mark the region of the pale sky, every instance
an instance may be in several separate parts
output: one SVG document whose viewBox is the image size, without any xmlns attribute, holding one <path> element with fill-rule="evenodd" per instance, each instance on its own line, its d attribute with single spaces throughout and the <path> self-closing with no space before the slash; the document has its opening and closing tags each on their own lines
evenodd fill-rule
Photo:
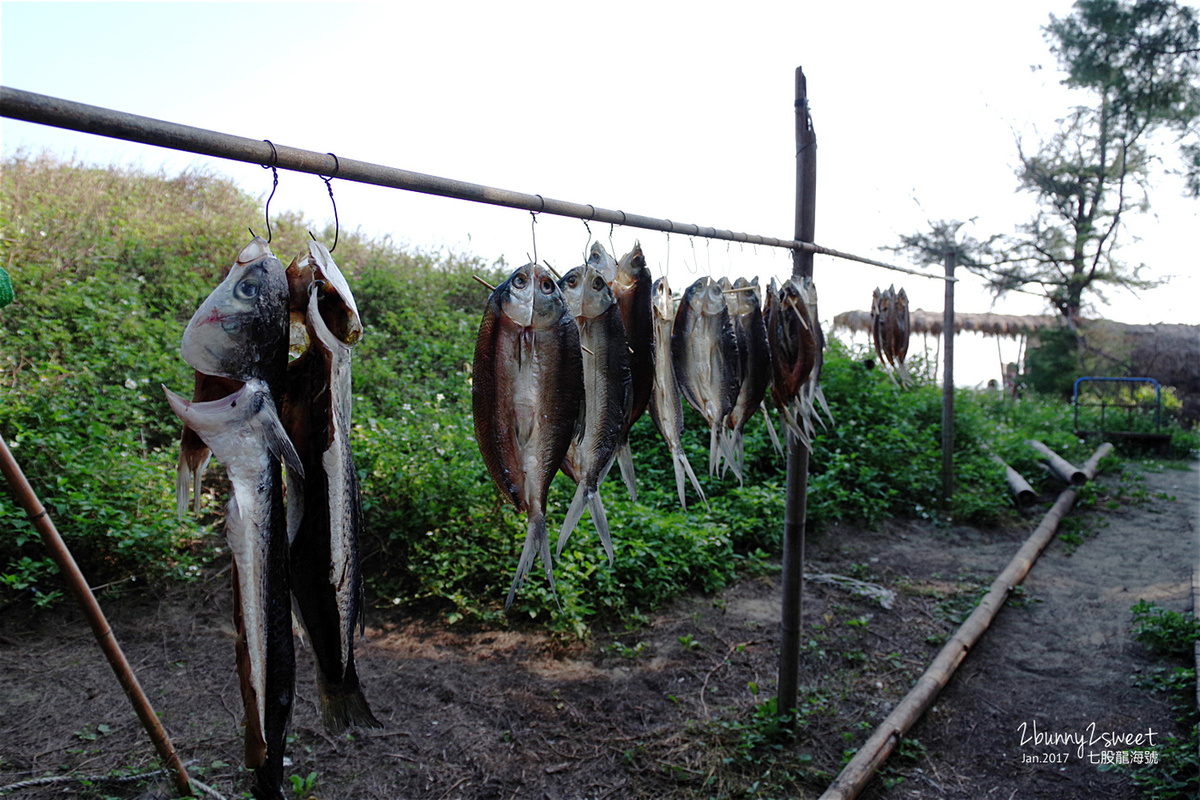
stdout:
<svg viewBox="0 0 1200 800">
<path fill-rule="evenodd" d="M 1068 14 L 1069 1 L 790 3 L 640 3 L 603 3 L 94 3 L 0 2 L 0 80 L 5 86 L 310 150 L 596 206 L 790 239 L 794 213 L 793 69 L 804 66 L 818 141 L 817 244 L 882 260 L 895 258 L 880 250 L 936 218 L 977 219 L 967 230 L 977 238 L 1011 231 L 1034 209 L 1030 198 L 1015 192 L 1016 139 L 1051 131 L 1071 104 L 1040 30 L 1051 14 Z M 533 249 L 529 213 L 334 180 L 342 226 L 424 248 L 449 248 L 519 265 Z M 1164 173 L 1154 182 L 1150 214 L 1137 221 L 1124 256 L 1170 284 L 1141 294 L 1116 293 L 1100 314 L 1124 322 L 1198 322 L 1194 301 L 1200 296 L 1195 239 L 1200 203 L 1182 199 L 1180 181 Z M 262 168 L 3 119 L 0 123 L 3 153 L 46 151 L 95 163 L 132 163 L 173 173 L 192 166 L 228 176 L 265 199 L 271 178 Z M 653 232 L 616 228 L 611 243 L 619 255 L 640 239 L 655 275 L 666 272 L 677 291 L 702 274 L 784 276 L 791 270 L 787 251 L 672 235 Z M 906 289 L 915 308 L 942 309 L 943 283 L 818 256 L 814 265 L 823 318 L 869 306 L 871 289 L 893 283 Z M 565 269 L 581 262 L 589 237 L 581 221 L 542 215 L 537 224 L 537 256 Z M 333 218 L 323 183 L 315 176 L 283 172 L 271 210 L 297 209 L 319 226 Z M 967 336 L 960 338 L 955 382 L 970 385 L 997 375 L 999 357 L 1016 358 L 1016 344 Z M 956 307 L 962 312 L 1043 313 L 1043 300 L 1013 294 L 992 305 L 980 279 L 967 276 L 958 286 Z M 609 245 L 609 225 L 592 224 L 592 234 Z M 1177 156 L 1170 146 L 1162 151 L 1169 167 Z"/>
</svg>

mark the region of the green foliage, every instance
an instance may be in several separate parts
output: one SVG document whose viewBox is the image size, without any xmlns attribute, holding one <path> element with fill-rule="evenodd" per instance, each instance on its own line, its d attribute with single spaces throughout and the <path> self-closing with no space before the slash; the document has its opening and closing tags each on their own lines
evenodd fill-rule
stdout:
<svg viewBox="0 0 1200 800">
<path fill-rule="evenodd" d="M 1191 613 L 1186 612 L 1182 613 L 1162 608 L 1151 602 L 1141 600 L 1131 608 L 1134 618 L 1133 637 L 1158 653 L 1166 655 L 1190 655 L 1193 651 L 1195 644 L 1200 638 L 1200 620 L 1195 619 Z"/>
<path fill-rule="evenodd" d="M 1195 704 L 1196 671 L 1191 665 L 1193 645 L 1200 636 L 1200 624 L 1191 614 L 1174 612 L 1142 600 L 1131 608 L 1134 618 L 1133 632 L 1136 639 L 1147 645 L 1163 661 L 1148 673 L 1135 678 L 1134 683 L 1138 687 L 1166 695 L 1170 700 L 1176 731 L 1167 731 L 1156 747 L 1157 763 L 1102 765 L 1101 771 L 1117 771 L 1128 775 L 1146 800 L 1192 800 L 1200 790 L 1200 751 L 1197 746 L 1200 733 L 1200 713 Z M 1184 661 L 1188 666 L 1173 665 L 1172 661 Z"/>
<path fill-rule="evenodd" d="M 1066 327 L 1045 329 L 1037 333 L 1038 346 L 1027 348 L 1023 385 L 1038 393 L 1067 399 L 1071 397 L 1075 379 L 1081 375 L 1078 335 Z"/>
</svg>

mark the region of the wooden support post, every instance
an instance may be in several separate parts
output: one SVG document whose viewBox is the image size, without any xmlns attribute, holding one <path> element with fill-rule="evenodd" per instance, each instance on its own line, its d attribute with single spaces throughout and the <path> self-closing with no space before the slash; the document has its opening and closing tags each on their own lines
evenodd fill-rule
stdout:
<svg viewBox="0 0 1200 800">
<path fill-rule="evenodd" d="M 956 254 L 952 251 L 945 255 L 945 270 L 946 274 L 943 329 L 944 347 L 944 362 L 942 420 L 942 495 L 943 507 L 948 509 L 953 495 L 954 483 L 953 451 L 954 441 L 954 383 L 953 378 L 955 329 L 954 312 L 954 283 L 953 279 L 956 262 Z"/>
<path fill-rule="evenodd" d="M 85 614 L 100 647 L 148 734 L 165 767 L 169 770 L 176 788 L 182 796 L 192 795 L 188 776 L 175 751 L 168 736 L 143 691 L 92 592 L 57 530 L 4 441 L 0 438 L 0 469 L 16 497 L 37 529 L 51 556 Z"/>
<path fill-rule="evenodd" d="M 797 699 L 802 602 L 803 566 L 806 514 L 806 499 L 809 459 L 809 451 L 789 432 L 783 544 L 783 574 L 781 624 L 781 651 L 778 681 L 777 710 L 781 716 L 790 714 L 795 708 Z M 816 140 L 807 101 L 806 79 L 801 68 L 797 67 L 795 74 L 796 176 L 797 190 L 795 228 L 795 238 L 800 241 L 813 241 L 815 226 Z M 793 250 L 793 275 L 813 277 L 813 253 Z"/>
</svg>

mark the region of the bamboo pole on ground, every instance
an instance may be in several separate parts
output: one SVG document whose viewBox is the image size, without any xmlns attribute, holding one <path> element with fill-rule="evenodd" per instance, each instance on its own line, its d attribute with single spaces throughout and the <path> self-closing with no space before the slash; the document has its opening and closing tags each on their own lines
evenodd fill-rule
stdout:
<svg viewBox="0 0 1200 800">
<path fill-rule="evenodd" d="M 4 441 L 0 437 L 0 469 L 33 524 L 84 613 L 99 645 L 147 732 L 159 756 L 167 768 L 178 791 L 185 796 L 192 796 L 189 777 L 173 747 L 169 737 L 150 704 L 119 645 L 100 607 L 66 545 Z"/>
<path fill-rule="evenodd" d="M 1029 483 L 1025 480 L 1023 476 L 998 456 L 992 454 L 991 458 L 1005 469 L 1006 481 L 1010 492 L 1019 506 L 1024 506 L 1033 502 L 1036 498 L 1036 494 Z"/>
<path fill-rule="evenodd" d="M 992 584 L 989 591 L 970 615 L 947 642 L 913 688 L 877 729 L 822 795 L 820 800 L 852 800 L 857 797 L 907 732 L 930 706 L 963 660 L 1002 607 L 1012 589 L 1022 581 L 1053 536 L 1061 520 L 1075 502 L 1076 488 L 1066 488 L 1036 529 Z M 1085 464 L 1084 470 L 1089 477 L 1094 477 L 1100 459 L 1112 449 L 1111 443 L 1103 443 Z"/>
<path fill-rule="evenodd" d="M 787 463 L 784 526 L 781 625 L 781 647 L 777 685 L 777 712 L 783 717 L 794 711 L 797 699 L 802 606 L 803 566 L 805 539 L 807 485 L 809 462 L 809 450 L 789 431 L 787 435 L 788 458 Z M 816 139 L 807 102 L 806 79 L 801 68 L 797 67 L 795 74 L 795 131 L 797 154 L 795 236 L 801 240 L 814 234 L 815 223 Z M 811 277 L 813 273 L 813 253 L 793 250 L 793 275 Z"/>
<path fill-rule="evenodd" d="M 1040 441 L 1034 440 L 1026 440 L 1026 444 L 1041 454 L 1046 460 L 1052 474 L 1062 482 L 1077 487 L 1086 484 L 1088 477 L 1084 472 L 1061 457 Z"/>
</svg>

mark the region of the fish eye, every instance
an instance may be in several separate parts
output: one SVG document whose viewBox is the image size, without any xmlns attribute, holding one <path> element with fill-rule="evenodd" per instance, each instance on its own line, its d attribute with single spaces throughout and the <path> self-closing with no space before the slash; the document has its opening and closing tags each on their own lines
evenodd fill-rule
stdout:
<svg viewBox="0 0 1200 800">
<path fill-rule="evenodd" d="M 595 291 L 599 291 L 604 288 L 605 284 L 602 278 L 597 275 L 593 280 L 592 286 Z"/>
<path fill-rule="evenodd" d="M 523 274 L 519 273 L 517 275 L 513 276 L 512 281 L 513 286 L 518 289 L 523 289 L 527 284 L 527 279 Z"/>
<path fill-rule="evenodd" d="M 552 294 L 556 285 L 548 278 L 543 278 L 541 288 L 544 294 Z"/>
<path fill-rule="evenodd" d="M 576 287 L 578 283 L 578 275 L 569 275 L 566 280 L 567 285 L 572 288 Z"/>
<path fill-rule="evenodd" d="M 239 299 L 248 301 L 252 301 L 258 297 L 260 287 L 257 280 L 247 278 L 236 284 L 234 290 L 234 295 Z"/>
</svg>

